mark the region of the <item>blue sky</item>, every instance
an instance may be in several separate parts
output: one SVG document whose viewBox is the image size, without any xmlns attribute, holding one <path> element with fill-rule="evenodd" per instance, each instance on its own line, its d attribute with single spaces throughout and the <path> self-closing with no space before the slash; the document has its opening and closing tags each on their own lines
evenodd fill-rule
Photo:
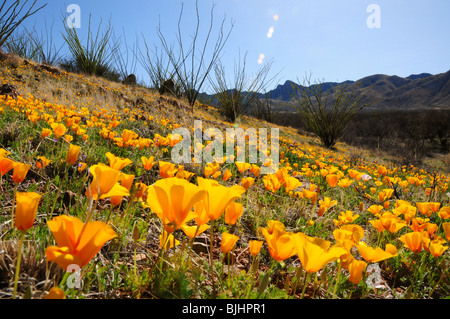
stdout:
<svg viewBox="0 0 450 319">
<path fill-rule="evenodd" d="M 235 59 L 247 52 L 248 73 L 255 73 L 262 65 L 258 63 L 273 60 L 272 73 L 280 73 L 272 87 L 287 80 L 300 81 L 306 73 L 311 73 L 314 79 L 333 81 L 355 80 L 374 74 L 383 74 L 403 76 L 425 72 L 435 74 L 450 71 L 450 1 L 445 0 L 258 0 L 216 0 L 214 13 L 216 26 L 226 17 L 225 29 L 229 29 L 232 19 L 234 28 L 222 55 L 222 62 L 232 73 Z M 183 31 L 186 38 L 193 32 L 195 14 L 194 7 L 195 0 L 151 0 L 145 1 L 139 0 L 82 0 L 62 1 L 50 0 L 45 8 L 26 22 L 27 27 L 35 24 L 38 30 L 45 19 L 49 24 L 55 18 L 55 41 L 61 41 L 62 22 L 61 17 L 71 3 L 81 7 L 81 35 L 85 30 L 91 13 L 95 28 L 100 18 L 106 23 L 110 18 L 117 35 L 125 31 L 128 43 L 132 44 L 137 36 L 143 34 L 149 43 L 159 45 L 156 30 L 159 21 L 168 41 L 173 43 L 182 1 L 184 2 Z M 376 4 L 380 10 L 381 28 L 369 28 L 366 22 L 373 12 L 366 12 L 370 4 Z M 209 22 L 212 0 L 199 0 L 200 17 L 205 28 Z M 148 78 L 143 70 L 137 70 L 138 77 L 147 83 Z"/>
</svg>

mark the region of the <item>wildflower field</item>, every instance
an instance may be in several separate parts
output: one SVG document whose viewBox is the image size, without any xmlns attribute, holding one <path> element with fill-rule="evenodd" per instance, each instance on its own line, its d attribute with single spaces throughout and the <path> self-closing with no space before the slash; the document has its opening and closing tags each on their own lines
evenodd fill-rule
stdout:
<svg viewBox="0 0 450 319">
<path fill-rule="evenodd" d="M 23 60 L 13 63 L 5 59 L 1 63 L 1 82 L 17 86 L 18 97 L 0 95 L 0 298 L 25 298 L 123 299 L 127 298 L 238 299 L 424 299 L 449 298 L 450 174 L 438 166 L 430 172 L 415 166 L 400 166 L 381 154 L 373 154 L 338 143 L 334 150 L 322 148 L 317 139 L 299 135 L 292 128 L 280 127 L 280 166 L 274 174 L 261 174 L 261 167 L 270 163 L 231 162 L 175 165 L 171 160 L 171 150 L 181 140 L 172 134 L 173 128 L 184 127 L 192 131 L 195 119 L 222 130 L 236 125 L 222 120 L 215 108 L 198 103 L 191 109 L 186 103 L 139 86 L 128 86 L 96 78 L 40 68 L 38 64 Z M 272 124 L 244 117 L 236 124 L 243 128 L 254 127 L 275 128 Z M 198 148 L 208 149 L 210 143 L 204 140 Z M 235 146 L 236 156 L 245 150 Z"/>
</svg>

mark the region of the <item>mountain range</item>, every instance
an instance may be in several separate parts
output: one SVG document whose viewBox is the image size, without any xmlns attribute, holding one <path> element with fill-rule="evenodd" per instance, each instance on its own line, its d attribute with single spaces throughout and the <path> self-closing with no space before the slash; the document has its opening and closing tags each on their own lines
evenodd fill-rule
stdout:
<svg viewBox="0 0 450 319">
<path fill-rule="evenodd" d="M 450 109 L 450 71 L 434 75 L 427 73 L 415 74 L 404 78 L 402 77 L 379 74 L 368 76 L 356 81 L 346 81 L 341 83 L 333 82 L 323 82 L 323 90 L 327 92 L 337 85 L 346 83 L 351 84 L 358 82 L 359 85 L 358 90 L 368 90 L 371 99 L 378 101 L 367 109 L 388 110 L 435 109 Z M 294 86 L 303 89 L 301 85 L 291 81 L 287 81 L 283 84 L 278 86 L 273 90 L 266 93 L 271 99 L 281 102 L 293 103 L 296 100 L 293 98 Z"/>
<path fill-rule="evenodd" d="M 428 73 L 414 74 L 407 77 L 401 77 L 394 75 L 377 74 L 365 77 L 356 81 L 332 82 L 323 82 L 323 90 L 327 92 L 337 85 L 346 83 L 351 84 L 358 82 L 359 85 L 358 90 L 365 90 L 369 92 L 368 99 L 378 102 L 366 108 L 366 110 L 401 110 L 434 109 L 446 109 L 450 110 L 450 70 L 447 72 L 433 75 Z M 302 85 L 289 80 L 282 84 L 278 85 L 276 88 L 264 94 L 260 94 L 260 97 L 268 97 L 276 102 L 282 104 L 291 105 L 296 102 L 293 93 L 295 87 L 302 89 Z M 286 106 L 286 110 L 292 107 Z M 214 98 L 214 96 L 209 96 L 209 98 Z"/>
</svg>

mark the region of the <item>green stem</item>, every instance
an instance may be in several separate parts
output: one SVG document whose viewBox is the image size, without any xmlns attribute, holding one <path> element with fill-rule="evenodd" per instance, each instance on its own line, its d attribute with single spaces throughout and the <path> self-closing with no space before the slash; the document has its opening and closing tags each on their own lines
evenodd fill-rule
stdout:
<svg viewBox="0 0 450 319">
<path fill-rule="evenodd" d="M 306 291 L 306 288 L 311 275 L 311 273 L 307 272 L 306 275 L 303 289 L 301 295 L 300 299 L 303 299 L 305 291 Z"/>
<path fill-rule="evenodd" d="M 18 187 L 18 185 L 20 184 L 16 183 L 14 190 L 13 200 L 11 214 L 11 229 L 14 229 L 15 225 L 15 219 L 14 217 L 15 209 L 16 195 Z"/>
<path fill-rule="evenodd" d="M 58 198 L 62 188 L 63 183 L 67 176 L 68 171 L 67 170 L 67 165 L 65 166 L 65 170 L 62 181 L 61 179 L 60 182 L 60 184 L 57 192 L 54 199 L 50 215 L 50 219 L 53 215 L 53 214 L 56 204 Z"/>
<path fill-rule="evenodd" d="M 210 235 L 210 267 L 211 277 L 213 292 L 213 298 L 216 299 L 216 291 L 214 274 L 213 257 L 213 244 L 214 224 L 214 220 L 211 220 Z"/>
<path fill-rule="evenodd" d="M 19 245 L 18 250 L 18 254 L 16 268 L 15 274 L 14 287 L 13 292 L 12 299 L 15 299 L 16 297 L 18 283 L 18 279 L 20 270 L 20 266 L 22 257 L 22 249 L 25 235 L 25 231 L 21 231 L 21 236 Z"/>
<path fill-rule="evenodd" d="M 341 272 L 341 269 L 342 265 L 340 261 L 339 263 L 338 274 L 337 276 L 335 285 L 333 293 L 333 299 L 337 298 L 336 297 L 336 294 L 339 281 Z"/>
</svg>

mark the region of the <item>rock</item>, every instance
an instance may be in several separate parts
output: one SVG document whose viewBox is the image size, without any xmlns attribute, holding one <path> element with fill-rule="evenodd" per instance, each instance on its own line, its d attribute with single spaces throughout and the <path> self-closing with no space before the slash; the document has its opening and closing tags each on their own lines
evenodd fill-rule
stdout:
<svg viewBox="0 0 450 319">
<path fill-rule="evenodd" d="M 161 86 L 159 90 L 159 93 L 162 95 L 166 93 L 168 93 L 174 95 L 175 95 L 175 82 L 171 79 L 164 81 Z"/>
<path fill-rule="evenodd" d="M 123 84 L 128 85 L 136 85 L 137 83 L 137 79 L 135 75 L 133 74 L 131 74 L 127 76 L 122 82 Z"/>
<path fill-rule="evenodd" d="M 5 95 L 9 96 L 14 99 L 18 99 L 17 98 L 19 94 L 14 86 L 8 84 L 4 84 L 0 89 L 0 95 Z"/>
</svg>

